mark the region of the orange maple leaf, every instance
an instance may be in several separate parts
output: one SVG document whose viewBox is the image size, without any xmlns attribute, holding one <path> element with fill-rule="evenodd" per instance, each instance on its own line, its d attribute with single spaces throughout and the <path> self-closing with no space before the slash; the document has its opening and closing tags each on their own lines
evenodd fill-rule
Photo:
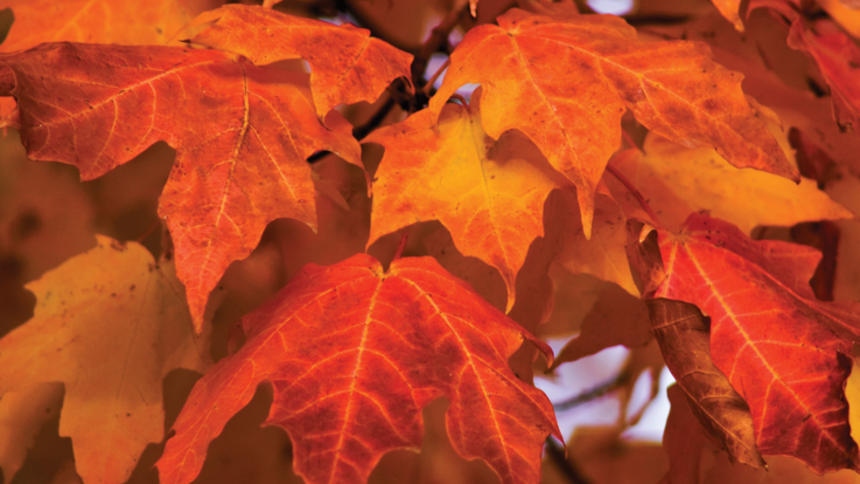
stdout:
<svg viewBox="0 0 860 484">
<path fill-rule="evenodd" d="M 51 41 L 69 41 L 95 43 L 139 44 L 163 44 L 173 40 L 173 34 L 200 12 L 220 5 L 224 0 L 128 0 L 120 2 L 104 0 L 12 0 L 3 3 L 5 7 L 11 8 L 14 18 L 14 22 L 0 47 L 0 52 L 9 52 L 30 48 L 40 43 Z M 12 100 L 0 98 L 0 127 L 20 128 L 17 107 Z"/>
<path fill-rule="evenodd" d="M 512 137 L 503 138 L 496 143 L 484 133 L 480 121 L 480 92 L 476 92 L 469 107 L 452 104 L 445 106 L 437 125 L 433 112 L 425 110 L 415 113 L 402 122 L 376 130 L 362 141 L 382 144 L 385 148 L 385 154 L 375 175 L 373 206 L 371 220 L 370 243 L 381 236 L 417 222 L 437 219 L 449 230 L 456 245 L 464 255 L 478 257 L 499 270 L 506 285 L 508 310 L 513 305 L 516 275 L 525 260 L 531 241 L 543 234 L 543 205 L 550 191 L 563 184 L 553 178 L 558 176 L 546 166 L 540 154 L 527 139 Z"/>
<path fill-rule="evenodd" d="M 711 318 L 710 350 L 713 361 L 749 405 L 753 419 L 757 447 L 762 454 L 789 454 L 801 459 L 818 472 L 858 467 L 857 447 L 850 435 L 847 404 L 842 390 L 851 367 L 850 350 L 860 327 L 860 310 L 815 300 L 808 282 L 821 255 L 815 249 L 779 241 L 752 241 L 731 224 L 700 214 L 690 216 L 679 236 L 660 231 L 660 246 L 666 277 L 653 295 L 694 303 Z"/>
<path fill-rule="evenodd" d="M 749 5 L 749 12 L 761 8 L 766 8 L 780 14 L 790 26 L 786 41 L 789 47 L 805 52 L 813 59 L 830 88 L 835 119 L 841 130 L 850 129 L 860 124 L 860 67 L 860 49 L 853 38 L 847 35 L 831 19 L 822 19 L 808 22 L 800 11 L 803 5 L 796 0 L 752 0 Z"/>
<path fill-rule="evenodd" d="M 8 52 L 26 49 L 43 42 L 71 41 L 97 43 L 138 44 L 162 44 L 170 41 L 179 30 L 199 13 L 222 4 L 224 0 L 125 0 L 121 2 L 106 0 L 13 0 L 4 2 L 4 6 L 12 9 L 14 21 L 8 35 L 0 47 L 0 51 Z"/>
<path fill-rule="evenodd" d="M 595 190 L 611 154 L 620 146 L 620 120 L 627 107 L 651 131 L 684 144 L 710 144 L 731 163 L 739 167 L 753 167 L 795 179 L 799 176 L 744 96 L 740 86 L 741 76 L 714 63 L 705 44 L 681 41 L 649 42 L 638 39 L 635 30 L 618 17 L 597 15 L 566 16 L 562 21 L 513 9 L 498 18 L 498 25 L 484 25 L 471 29 L 451 56 L 451 65 L 437 94 L 430 101 L 430 109 L 437 114 L 453 92 L 465 83 L 480 83 L 484 88 L 482 122 L 487 133 L 495 139 L 509 129 L 519 129 L 535 142 L 552 166 L 569 178 L 577 188 L 584 233 L 590 236 Z"/>
<path fill-rule="evenodd" d="M 412 56 L 378 39 L 370 37 L 369 30 L 346 24 L 340 26 L 317 20 L 292 16 L 259 6 L 228 5 L 202 14 L 191 25 L 212 25 L 193 37 L 192 42 L 215 49 L 234 52 L 245 56 L 259 66 L 286 59 L 305 59 L 310 67 L 310 80 L 313 99 L 318 114 L 322 119 L 334 107 L 341 103 L 373 102 L 393 79 L 401 77 L 409 79 Z"/>
<path fill-rule="evenodd" d="M 258 384 L 267 380 L 274 386 L 274 400 L 266 423 L 285 428 L 293 441 L 294 470 L 309 483 L 364 482 L 384 453 L 399 448 L 418 449 L 422 438 L 421 409 L 433 399 L 444 396 L 451 400 L 445 424 L 454 449 L 466 458 L 483 458 L 505 483 L 538 481 L 542 443 L 549 433 L 559 437 L 551 405 L 542 392 L 518 379 L 508 367 L 508 358 L 527 339 L 550 350 L 444 270 L 433 258 L 396 259 L 386 273 L 371 256 L 360 254 L 330 267 L 308 265 L 276 296 L 242 321 L 249 339 L 237 353 L 220 361 L 196 384 L 174 426 L 176 435 L 168 441 L 158 466 L 163 484 L 189 483 L 200 472 L 208 443 L 219 433 L 227 421 L 251 399 Z"/>
<path fill-rule="evenodd" d="M 177 158 L 159 202 L 159 215 L 166 219 L 176 250 L 177 275 L 185 285 L 195 326 L 200 330 L 207 296 L 232 261 L 244 258 L 254 249 L 267 222 L 280 217 L 292 217 L 315 227 L 315 191 L 306 157 L 319 150 L 330 150 L 360 167 L 360 147 L 351 134 L 351 126 L 336 113 L 328 117 L 328 128 L 320 124 L 313 107 L 300 88 L 290 83 L 277 66 L 261 67 L 216 51 L 150 46 L 116 46 L 62 43 L 44 44 L 32 50 L 0 57 L 0 94 L 15 96 L 22 115 L 22 138 L 31 159 L 57 161 L 77 165 L 83 179 L 93 179 L 126 162 L 160 139 L 177 149 Z"/>
<path fill-rule="evenodd" d="M 27 286 L 38 298 L 33 318 L 0 339 L 0 394 L 5 398 L 8 391 L 26 389 L 39 382 L 64 382 L 65 390 L 59 434 L 72 437 L 77 471 L 86 482 L 120 484 L 128 479 L 147 444 L 163 439 L 162 383 L 167 372 L 179 367 L 202 371 L 205 367 L 205 339 L 195 337 L 178 282 L 169 267 L 156 267 L 151 255 L 139 244 L 124 245 L 99 235 L 97 247 L 70 259 Z"/>
<path fill-rule="evenodd" d="M 732 223 L 746 233 L 750 233 L 756 226 L 788 226 L 807 221 L 852 218 L 853 214 L 818 188 L 815 181 L 804 177 L 797 183 L 763 171 L 739 169 L 730 165 L 710 148 L 685 148 L 658 136 L 648 135 L 643 143 L 644 152 L 630 151 L 617 154 L 610 160 L 610 165 L 624 173 L 648 201 L 648 205 L 660 218 L 661 226 L 674 230 L 682 225 L 691 212 L 706 210 L 712 215 Z"/>
<path fill-rule="evenodd" d="M 814 59 L 831 90 L 835 117 L 840 126 L 860 128 L 860 49 L 854 40 L 841 31 L 832 21 L 826 20 L 818 21 L 812 27 L 798 17 L 793 21 L 787 40 L 789 47 L 805 51 Z"/>
<path fill-rule="evenodd" d="M 740 16 L 739 11 L 741 4 L 741 0 L 711 0 L 714 5 L 719 11 L 722 16 L 730 22 L 732 23 L 736 30 L 743 32 L 744 26 Z"/>
</svg>

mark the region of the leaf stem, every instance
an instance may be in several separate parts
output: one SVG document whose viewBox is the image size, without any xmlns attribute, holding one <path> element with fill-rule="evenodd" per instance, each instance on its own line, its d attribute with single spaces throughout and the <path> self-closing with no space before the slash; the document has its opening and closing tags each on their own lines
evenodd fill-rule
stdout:
<svg viewBox="0 0 860 484">
<path fill-rule="evenodd" d="M 468 15 L 469 9 L 468 2 L 461 8 L 450 11 L 446 17 L 432 30 L 430 34 L 416 54 L 412 64 L 412 76 L 414 85 L 423 89 L 426 84 L 421 83 L 425 71 L 430 58 L 433 54 L 441 49 L 444 53 L 449 53 L 448 38 L 451 32 L 465 15 Z M 427 83 L 432 85 L 432 81 Z"/>
<path fill-rule="evenodd" d="M 635 142 L 632 137 L 625 128 L 621 130 L 623 140 L 627 142 L 630 146 L 632 148 L 634 148 L 638 150 L 636 151 L 642 152 L 642 150 Z"/>
<path fill-rule="evenodd" d="M 618 170 L 609 163 L 606 167 L 606 172 L 612 174 L 627 190 L 636 200 L 654 224 L 659 223 L 659 219 L 653 211 L 645 198 L 627 178 Z"/>
<path fill-rule="evenodd" d="M 396 104 L 393 96 L 389 93 L 388 98 L 378 110 L 362 125 L 354 127 L 352 133 L 355 138 L 360 141 L 381 124 Z"/>
<path fill-rule="evenodd" d="M 410 229 L 406 229 L 401 236 L 398 246 L 392 259 L 392 261 L 399 259 L 402 255 L 408 241 L 409 233 Z"/>
<path fill-rule="evenodd" d="M 427 96 L 429 99 L 431 89 L 438 78 L 450 65 L 450 58 L 448 58 L 434 73 L 427 81 L 422 90 Z"/>
</svg>

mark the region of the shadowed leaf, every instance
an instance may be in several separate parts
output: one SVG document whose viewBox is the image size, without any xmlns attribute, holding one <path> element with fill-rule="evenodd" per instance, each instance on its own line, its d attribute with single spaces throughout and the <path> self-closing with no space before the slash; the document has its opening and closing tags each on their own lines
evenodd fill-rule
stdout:
<svg viewBox="0 0 860 484">
<path fill-rule="evenodd" d="M 690 404 L 691 409 L 705 429 L 720 442 L 723 447 L 734 460 L 756 467 L 764 468 L 765 464 L 756 448 L 753 423 L 749 408 L 744 400 L 734 390 L 726 377 L 714 365 L 710 357 L 708 325 L 700 312 L 694 305 L 681 302 L 658 298 L 647 301 L 649 312 L 654 333 L 669 368 Z"/>
<path fill-rule="evenodd" d="M 792 24 L 787 41 L 790 47 L 807 52 L 815 61 L 830 88 L 834 107 L 835 117 L 840 126 L 860 130 L 860 49 L 855 40 L 845 34 L 831 21 L 825 20 L 809 25 L 798 17 Z"/>
<path fill-rule="evenodd" d="M 39 382 L 64 382 L 66 390 L 59 428 L 60 435 L 72 437 L 77 471 L 86 482 L 119 484 L 127 480 L 146 444 L 160 441 L 163 436 L 162 379 L 172 368 L 204 369 L 203 341 L 195 337 L 179 285 L 168 268 L 157 267 L 149 253 L 139 244 L 122 245 L 104 236 L 98 236 L 98 247 L 67 261 L 27 287 L 37 295 L 37 305 L 32 319 L 0 339 L 0 395 Z"/>
<path fill-rule="evenodd" d="M 150 46 L 132 47 L 61 43 L 45 44 L 26 52 L 0 57 L 0 94 L 15 96 L 22 115 L 22 138 L 31 159 L 65 162 L 77 166 L 83 179 L 95 178 L 134 157 L 156 141 L 164 140 L 177 150 L 176 160 L 159 202 L 158 214 L 165 219 L 176 249 L 177 274 L 186 287 L 192 317 L 199 331 L 207 298 L 230 263 L 247 256 L 256 245 L 266 224 L 277 217 L 291 217 L 316 227 L 314 188 L 306 158 L 318 150 L 328 149 L 360 167 L 360 149 L 347 122 L 333 112 L 327 129 L 318 120 L 312 106 L 298 87 L 286 81 L 277 67 L 261 68 L 215 51 Z"/>
</svg>

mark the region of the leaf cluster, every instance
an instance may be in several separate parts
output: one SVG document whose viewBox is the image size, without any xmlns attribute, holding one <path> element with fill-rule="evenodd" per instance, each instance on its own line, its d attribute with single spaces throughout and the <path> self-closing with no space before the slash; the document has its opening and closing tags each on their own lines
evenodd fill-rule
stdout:
<svg viewBox="0 0 860 484">
<path fill-rule="evenodd" d="M 422 482 L 622 482 L 625 474 L 670 482 L 769 482 L 783 473 L 811 482 L 856 481 L 860 458 L 852 432 L 858 387 L 851 374 L 860 327 L 860 137 L 860 10 L 848 0 L 716 0 L 675 4 L 643 0 L 622 15 L 599 14 L 597 2 L 535 0 L 339 1 L 228 3 L 217 0 L 93 1 L 6 0 L 7 33 L 0 52 L 0 121 L 8 132 L 0 147 L 0 220 L 9 235 L 0 239 L 0 299 L 7 308 L 0 320 L 0 467 L 8 482 L 270 482 L 345 483 L 418 479 Z M 533 385 L 534 372 L 560 376 L 607 347 L 629 348 L 622 370 L 608 384 L 562 402 Z M 645 408 L 628 409 L 638 376 L 651 374 L 650 403 L 659 395 L 657 376 L 665 365 L 675 378 L 662 449 L 625 442 L 621 434 L 641 420 Z M 613 426 L 563 435 L 558 422 L 606 393 L 622 410 Z M 70 438 L 49 452 L 50 435 Z M 547 343 L 565 340 L 557 356 Z"/>
</svg>

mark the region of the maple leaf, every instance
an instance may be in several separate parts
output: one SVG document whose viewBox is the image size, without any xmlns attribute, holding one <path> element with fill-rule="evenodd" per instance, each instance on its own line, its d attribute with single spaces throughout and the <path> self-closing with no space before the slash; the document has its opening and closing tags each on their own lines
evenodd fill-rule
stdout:
<svg viewBox="0 0 860 484">
<path fill-rule="evenodd" d="M 856 38 L 860 36 L 860 3 L 855 0 L 821 0 L 816 3 L 822 7 L 828 14 L 832 18 L 846 31 Z"/>
<path fill-rule="evenodd" d="M 18 129 L 20 125 L 19 115 L 15 101 L 10 98 L 0 98 L 0 129 L 4 129 L 9 128 Z"/>
<path fill-rule="evenodd" d="M 0 46 L 0 52 L 8 52 L 26 49 L 46 41 L 66 41 L 129 44 L 162 44 L 168 42 L 173 34 L 200 12 L 218 6 L 224 0 L 134 0 L 119 2 L 107 0 L 66 0 L 59 2 L 52 0 L 9 0 L 4 4 L 13 10 L 14 23 Z M 19 127 L 17 107 L 11 99 L 0 99 L 0 127 Z"/>
<path fill-rule="evenodd" d="M 220 361 L 195 386 L 174 426 L 176 435 L 169 440 L 157 465 L 163 483 L 189 483 L 200 471 L 208 442 L 220 432 L 227 420 L 250 400 L 258 384 L 268 380 L 274 388 L 274 400 L 266 423 L 285 428 L 293 441 L 294 471 L 309 483 L 364 482 L 384 452 L 400 448 L 418 449 L 422 435 L 421 408 L 430 401 L 444 395 L 451 401 L 445 424 L 454 449 L 465 458 L 484 458 L 504 482 L 538 482 L 540 449 L 547 434 L 559 435 L 549 401 L 539 390 L 517 379 L 507 365 L 508 357 L 526 340 L 537 341 L 429 258 L 398 259 L 384 274 L 379 263 L 368 255 L 360 254 L 328 268 L 311 264 L 302 269 L 280 293 L 242 321 L 249 339 L 237 353 Z"/>
<path fill-rule="evenodd" d="M 693 305 L 667 299 L 658 298 L 646 301 L 654 334 L 659 344 L 667 366 L 687 398 L 691 409 L 705 429 L 719 441 L 733 459 L 755 467 L 764 468 L 765 464 L 755 445 L 754 426 L 748 405 L 732 387 L 725 375 L 716 368 L 710 357 L 708 325 L 698 309 Z"/>
<path fill-rule="evenodd" d="M 586 238 L 578 216 L 578 207 L 574 194 L 567 191 L 554 199 L 552 204 L 547 206 L 548 215 L 555 220 L 564 220 L 560 235 L 561 247 L 554 263 L 572 273 L 586 273 L 607 281 L 613 282 L 631 294 L 639 297 L 639 292 L 635 285 L 628 263 L 625 248 L 627 235 L 625 215 L 618 202 L 609 195 L 598 193 L 595 198 L 595 209 L 591 239 Z"/>
<path fill-rule="evenodd" d="M 552 165 L 576 185 L 584 231 L 590 237 L 595 189 L 610 156 L 619 146 L 621 136 L 620 121 L 626 108 L 632 110 L 637 119 L 651 131 L 679 142 L 712 145 L 735 166 L 757 168 L 795 179 L 799 176 L 747 101 L 740 87 L 741 76 L 713 62 L 705 44 L 677 41 L 649 42 L 638 39 L 635 30 L 618 17 L 597 15 L 567 16 L 563 22 L 513 9 L 498 18 L 498 26 L 484 25 L 471 29 L 450 57 L 451 65 L 437 94 L 430 101 L 430 109 L 438 114 L 450 96 L 464 83 L 480 83 L 484 88 L 482 123 L 488 135 L 496 138 L 509 129 L 519 129 L 535 142 Z"/>
<path fill-rule="evenodd" d="M 383 144 L 385 153 L 375 176 L 370 241 L 413 223 L 437 219 L 450 231 L 458 249 L 465 254 L 478 257 L 499 270 L 506 284 L 508 294 L 507 309 L 513 305 L 516 275 L 525 260 L 530 242 L 543 234 L 543 205 L 549 193 L 560 184 L 551 170 L 541 167 L 542 157 L 529 140 L 512 136 L 500 139 L 497 144 L 487 136 L 481 126 L 481 92 L 476 92 L 469 107 L 453 104 L 447 105 L 436 123 L 436 117 L 429 109 L 418 112 L 399 123 L 376 130 L 362 141 Z"/>
<path fill-rule="evenodd" d="M 746 170 L 733 167 L 712 149 L 683 147 L 658 136 L 648 135 L 644 143 L 644 153 L 629 151 L 612 158 L 610 164 L 626 175 L 648 201 L 649 205 L 666 228 L 678 229 L 692 212 L 707 210 L 714 216 L 730 222 L 746 233 L 760 225 L 775 225 L 788 226 L 807 221 L 852 218 L 853 214 L 818 188 L 815 181 L 804 177 L 796 184 L 782 177 L 756 170 Z"/>
<path fill-rule="evenodd" d="M 259 65 L 287 59 L 305 59 L 311 68 L 310 80 L 313 99 L 318 115 L 322 118 L 338 104 L 349 104 L 361 101 L 372 102 L 384 91 L 391 81 L 400 77 L 409 79 L 412 56 L 378 39 L 370 37 L 370 31 L 347 24 L 339 26 L 317 20 L 292 16 L 259 6 L 228 5 L 202 14 L 192 23 L 198 25 L 212 25 L 193 37 L 192 42 L 212 48 L 239 53 Z"/>
<path fill-rule="evenodd" d="M 553 367 L 558 367 L 563 363 L 576 360 L 614 346 L 623 345 L 629 348 L 644 347 L 651 339 L 647 308 L 642 300 L 631 295 L 615 285 L 599 279 L 581 274 L 572 274 L 555 266 L 550 273 L 554 288 L 554 303 L 550 319 L 542 330 L 557 333 L 566 333 L 577 332 L 576 336 L 566 343 L 554 360 Z"/>
<path fill-rule="evenodd" d="M 855 41 L 838 29 L 832 21 L 820 21 L 811 26 L 798 17 L 792 23 L 787 40 L 789 47 L 805 51 L 814 59 L 831 90 L 835 117 L 840 126 L 849 127 L 860 127 L 860 50 Z"/>
<path fill-rule="evenodd" d="M 177 31 L 201 12 L 217 7 L 224 0 L 125 0 L 121 2 L 105 0 L 6 0 L 4 6 L 12 9 L 14 22 L 6 38 L 0 46 L 0 51 L 9 52 L 30 48 L 40 43 L 64 41 L 127 44 L 162 44 L 168 42 Z"/>
<path fill-rule="evenodd" d="M 852 470 L 842 470 L 822 475 L 814 472 L 802 462 L 792 457 L 782 456 L 772 456 L 768 458 L 767 470 L 733 463 L 727 453 L 720 452 L 716 444 L 702 429 L 698 419 L 692 410 L 687 397 L 678 385 L 673 385 L 668 388 L 667 393 L 671 406 L 663 437 L 663 448 L 669 458 L 670 467 L 662 481 L 671 484 L 707 483 L 758 484 L 777 484 L 789 482 L 793 484 L 851 484 L 857 481 L 857 474 Z"/>
<path fill-rule="evenodd" d="M 834 282 L 833 296 L 837 300 L 851 300 L 860 301 L 860 251 L 855 250 L 860 244 L 860 218 L 856 217 L 851 220 L 839 221 L 839 245 L 837 251 L 838 265 Z M 829 195 L 856 212 L 860 212 L 860 177 L 846 175 L 840 179 L 828 184 L 826 189 Z"/>
<path fill-rule="evenodd" d="M 37 383 L 18 390 L 5 392 L 0 397 L 0 468 L 6 478 L 4 482 L 12 480 L 23 463 L 29 448 L 32 447 L 39 431 L 44 423 L 57 417 L 62 403 L 63 390 L 62 384 L 52 383 Z"/>
<path fill-rule="evenodd" d="M 735 29 L 741 32 L 744 30 L 744 25 L 740 18 L 739 11 L 741 4 L 741 0 L 712 0 L 712 2 L 719 11 L 721 15 L 730 22 L 731 22 Z"/>
<path fill-rule="evenodd" d="M 289 438 L 281 429 L 260 426 L 267 415 L 271 401 L 270 392 L 260 387 L 250 403 L 230 419 L 221 434 L 206 449 L 207 457 L 206 462 L 195 482 L 210 484 L 229 484 L 234 483 L 305 484 L 292 470 L 291 453 Z M 159 482 L 154 468 L 149 464 L 148 480 L 154 484 Z"/>
<path fill-rule="evenodd" d="M 711 318 L 711 356 L 715 365 L 726 375 L 734 388 L 748 402 L 753 419 L 757 446 L 761 454 L 784 454 L 796 456 L 818 472 L 843 468 L 857 468 L 857 446 L 851 438 L 843 386 L 851 367 L 848 355 L 860 327 L 860 310 L 815 300 L 808 284 L 820 256 L 815 249 L 779 241 L 752 241 L 731 224 L 700 214 L 692 214 L 678 236 L 659 231 L 659 248 L 667 276 L 653 295 L 694 303 Z"/>
<path fill-rule="evenodd" d="M 793 55 L 788 46 L 782 44 L 784 36 L 780 39 L 781 28 L 777 20 L 768 15 L 754 15 L 748 31 L 742 35 L 729 25 L 717 13 L 693 19 L 689 22 L 672 26 L 648 27 L 649 32 L 674 38 L 682 38 L 706 42 L 711 48 L 715 60 L 726 67 L 744 73 L 743 89 L 748 95 L 777 112 L 782 126 L 799 129 L 841 164 L 852 168 L 855 173 L 860 172 L 860 163 L 855 155 L 860 149 L 860 136 L 840 130 L 838 124 L 833 122 L 833 111 L 832 100 L 817 90 L 810 90 L 806 80 L 817 77 L 816 73 L 807 73 L 810 64 L 801 55 Z M 793 78 L 787 81 L 786 76 Z"/>
<path fill-rule="evenodd" d="M 335 113 L 327 118 L 328 128 L 320 123 L 313 108 L 299 88 L 285 81 L 277 66 L 257 67 L 245 60 L 234 60 L 222 52 L 153 46 L 115 46 L 61 43 L 45 44 L 25 52 L 0 56 L 0 95 L 14 95 L 22 115 L 22 140 L 31 159 L 58 161 L 78 166 L 83 179 L 95 178 L 133 158 L 153 143 L 162 139 L 177 150 L 176 160 L 159 202 L 158 214 L 167 221 L 176 249 L 177 274 L 186 287 L 191 313 L 196 327 L 200 330 L 207 296 L 231 262 L 246 257 L 256 245 L 266 224 L 277 217 L 291 217 L 316 227 L 314 189 L 307 157 L 324 148 L 361 167 L 360 150 L 348 123 Z"/>
<path fill-rule="evenodd" d="M 814 60 L 831 91 L 834 116 L 840 129 L 847 130 L 860 123 L 860 83 L 857 79 L 860 72 L 860 47 L 831 20 L 823 19 L 814 22 L 807 22 L 799 12 L 795 1 L 779 0 L 752 0 L 749 5 L 749 12 L 761 8 L 766 8 L 779 13 L 791 24 L 786 42 L 790 48 L 806 52 Z"/>
<path fill-rule="evenodd" d="M 212 345 L 214 354 L 233 352 L 197 384 L 158 466 L 165 482 L 267 479 L 289 466 L 285 444 L 307 482 L 365 481 L 370 474 L 397 483 L 421 470 L 419 480 L 478 480 L 493 472 L 507 482 L 539 480 L 541 441 L 558 433 L 547 398 L 528 383 L 540 345 L 523 328 L 579 330 L 556 360 L 575 359 L 618 343 L 635 346 L 619 378 L 620 425 L 635 422 L 642 411 L 627 418 L 633 379 L 650 369 L 652 399 L 664 359 L 680 382 L 673 390 L 665 448 L 671 456 L 666 482 L 811 482 L 813 471 L 859 468 L 843 390 L 851 345 L 860 338 L 860 305 L 829 304 L 814 299 L 808 281 L 819 255 L 811 249 L 776 242 L 752 242 L 744 236 L 755 226 L 852 216 L 806 179 L 800 179 L 782 125 L 807 138 L 793 147 L 803 156 L 818 156 L 804 143 L 816 144 L 834 160 L 815 173 L 819 186 L 851 210 L 857 210 L 846 167 L 857 171 L 860 138 L 838 130 L 858 120 L 855 42 L 834 25 L 856 32 L 857 13 L 840 9 L 857 0 L 819 0 L 834 23 L 798 0 L 711 0 L 730 23 L 707 3 L 640 2 L 633 16 L 640 34 L 616 16 L 578 15 L 574 2 L 478 0 L 286 3 L 279 10 L 352 19 L 395 45 L 371 38 L 368 30 L 295 17 L 258 6 L 230 5 L 196 16 L 220 0 L 11 0 L 0 16 L 0 31 L 11 25 L 11 9 L 18 19 L 1 51 L 33 47 L 38 41 L 65 41 L 162 44 L 180 38 L 185 48 L 44 44 L 28 52 L 0 53 L 0 126 L 21 123 L 24 142 L 34 158 L 74 164 L 86 180 L 126 163 L 157 140 L 169 142 L 178 152 L 158 207 L 173 237 L 182 281 L 199 331 L 207 301 L 220 322 L 239 320 L 307 262 L 332 263 L 366 250 L 390 255 L 401 231 L 401 252 L 435 257 L 395 260 L 389 272 L 365 254 L 330 267 L 307 266 L 283 292 L 245 320 L 247 346 L 237 333 Z M 124 249 L 140 256 L 134 270 L 97 250 L 121 251 L 107 240 L 86 259 L 76 258 L 44 278 L 64 276 L 50 291 L 42 285 L 36 317 L 0 340 L 0 465 L 13 474 L 49 408 L 59 411 L 62 385 L 68 390 L 60 433 L 73 436 L 61 471 L 39 469 L 43 480 L 124 481 L 147 442 L 160 439 L 163 414 L 133 407 L 131 416 L 99 402 L 85 409 L 80 394 L 117 403 L 137 388 L 137 378 L 90 380 L 142 360 L 132 373 L 146 372 L 145 402 L 159 403 L 169 355 L 199 364 L 179 285 L 136 244 Z M 112 228 L 134 238 L 150 223 L 167 166 L 144 157 L 95 184 L 22 183 L 17 165 L 0 164 L 0 334 L 9 321 L 27 319 L 23 282 L 75 252 L 75 232 L 69 244 L 47 243 L 69 221 Z M 662 450 L 619 445 L 618 429 L 579 433 L 571 452 L 594 480 L 636 479 L 662 473 Z M 840 221 L 837 246 L 824 247 L 836 297 L 855 298 L 857 220 Z M 165 302 L 88 297 L 151 268 Z M 432 92 L 437 74 L 418 92 L 404 92 L 464 34 L 429 110 L 404 114 Z M 163 334 L 148 326 L 142 335 L 118 333 L 135 317 L 183 313 Z M 820 77 L 765 14 L 741 21 L 747 10 L 768 5 L 792 24 L 788 40 L 820 65 Z M 760 466 L 759 450 L 770 456 L 771 473 L 728 464 L 727 454 L 715 454 L 703 435 L 701 422 L 736 458 Z M 446 102 L 462 84 L 481 83 L 468 106 Z M 360 161 L 382 159 L 372 199 Z M 359 147 L 341 113 L 381 145 Z M 106 193 L 147 191 L 133 210 Z M 448 474 L 470 458 L 482 477 Z M 394 78 L 406 76 L 406 86 L 373 103 Z M 161 337 L 183 348 L 142 354 Z M 158 185 L 115 182 L 151 171 Z M 746 92 L 779 111 L 779 120 L 739 89 L 742 75 Z M 670 28 L 653 25 L 652 13 L 678 20 Z M 50 329 L 40 320 L 46 308 L 57 310 Z M 425 435 L 422 456 L 403 460 Z M 451 435 L 450 451 L 437 452 L 438 439 Z M 627 144 L 646 148 L 618 151 L 623 125 Z M 706 209 L 729 223 L 689 213 Z M 187 394 L 164 395 L 169 409 Z M 651 42 L 638 34 L 686 40 Z M 287 429 L 257 428 L 268 411 L 268 424 Z M 219 297 L 206 298 L 220 278 Z M 336 152 L 304 162 L 315 151 Z"/>
<path fill-rule="evenodd" d="M 203 370 L 203 346 L 194 335 L 181 290 L 169 270 L 155 266 L 151 255 L 142 246 L 132 243 L 125 245 L 99 235 L 95 248 L 64 263 L 26 287 L 37 295 L 37 304 L 32 319 L 0 339 L 0 395 L 40 382 L 63 382 L 66 388 L 59 433 L 72 438 L 77 470 L 85 482 L 121 483 L 127 480 L 139 456 L 148 443 L 161 441 L 163 435 L 162 378 L 175 367 Z"/>
</svg>

